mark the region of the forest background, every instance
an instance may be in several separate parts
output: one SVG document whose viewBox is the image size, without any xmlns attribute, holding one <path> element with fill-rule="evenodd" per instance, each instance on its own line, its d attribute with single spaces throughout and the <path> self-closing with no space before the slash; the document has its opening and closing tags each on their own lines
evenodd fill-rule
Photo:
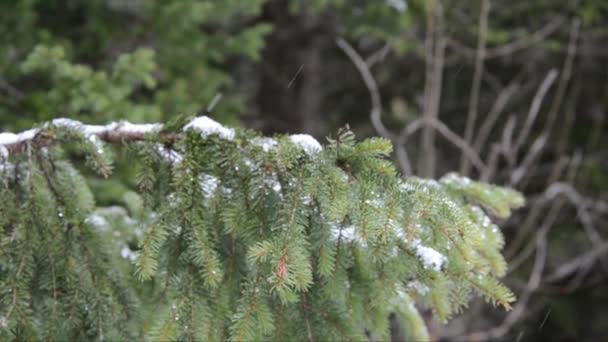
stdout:
<svg viewBox="0 0 608 342">
<path fill-rule="evenodd" d="M 59 116 L 99 124 L 117 120 L 136 122 L 165 122 L 182 113 L 204 113 L 213 104 L 211 116 L 222 123 L 256 129 L 266 133 L 309 133 L 321 141 L 348 123 L 359 138 L 382 135 L 395 143 L 394 161 L 403 174 L 437 178 L 450 171 L 522 191 L 528 200 L 525 207 L 500 224 L 506 236 L 509 273 L 504 281 L 519 296 L 513 311 L 494 310 L 480 300 L 446 326 L 428 319 L 433 338 L 489 338 L 567 340 L 595 340 L 608 334 L 608 327 L 602 317 L 608 314 L 608 253 L 607 231 L 608 195 L 608 150 L 606 112 L 608 101 L 608 1 L 556 0 L 523 1 L 379 0 L 249 0 L 182 1 L 98 0 L 0 0 L 0 131 L 18 132 Z M 113 179 L 88 178 L 99 205 L 123 204 L 125 192 L 134 187 L 134 170 L 126 160 L 118 158 Z"/>
</svg>

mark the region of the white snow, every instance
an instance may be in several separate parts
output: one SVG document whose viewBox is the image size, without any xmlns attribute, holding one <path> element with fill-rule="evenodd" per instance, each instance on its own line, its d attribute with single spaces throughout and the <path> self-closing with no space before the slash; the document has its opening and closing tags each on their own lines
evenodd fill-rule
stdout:
<svg viewBox="0 0 608 342">
<path fill-rule="evenodd" d="M 158 131 L 162 129 L 162 124 L 133 124 L 127 121 L 122 121 L 118 123 L 112 123 L 108 126 L 121 132 L 130 133 L 145 133 L 154 132 Z"/>
<path fill-rule="evenodd" d="M 416 254 L 421 260 L 425 269 L 432 269 L 436 271 L 440 271 L 442 266 L 447 260 L 445 256 L 434 249 L 421 244 L 420 240 L 414 240 L 414 247 Z"/>
<path fill-rule="evenodd" d="M 318 141 L 310 135 L 306 134 L 295 134 L 290 136 L 291 142 L 297 145 L 305 151 L 308 155 L 312 155 L 321 151 L 322 147 Z"/>
<path fill-rule="evenodd" d="M 277 175 L 275 172 L 272 172 L 269 177 L 264 178 L 264 184 L 269 187 L 275 192 L 278 194 L 281 194 L 282 187 Z"/>
<path fill-rule="evenodd" d="M 108 223 L 106 219 L 102 216 L 96 213 L 93 213 L 86 218 L 84 222 L 88 224 L 90 224 L 96 228 L 102 231 L 104 231 L 108 229 Z"/>
<path fill-rule="evenodd" d="M 186 131 L 192 129 L 196 130 L 200 132 L 201 136 L 206 137 L 210 135 L 215 134 L 226 140 L 234 140 L 235 136 L 235 130 L 231 128 L 227 128 L 215 121 L 206 116 L 203 116 L 192 119 L 188 124 L 183 127 L 183 130 Z"/>
<path fill-rule="evenodd" d="M 18 134 L 10 133 L 0 133 L 0 145 L 6 145 L 20 143 L 27 140 L 33 139 L 36 134 L 38 133 L 38 129 L 31 129 L 26 131 L 25 131 Z"/>
<path fill-rule="evenodd" d="M 130 249 L 130 248 L 125 246 L 125 247 L 122 248 L 120 252 L 122 257 L 131 261 L 135 261 L 137 258 L 137 254 Z"/>
<path fill-rule="evenodd" d="M 208 198 L 212 197 L 214 195 L 219 183 L 219 179 L 217 177 L 210 175 L 206 174 L 202 174 L 198 176 L 199 180 L 199 183 L 201 187 L 201 189 L 205 197 Z"/>
<path fill-rule="evenodd" d="M 264 152 L 269 152 L 273 150 L 278 146 L 278 142 L 275 139 L 266 137 L 256 137 L 252 139 L 251 143 L 256 146 L 261 147 Z"/>
<path fill-rule="evenodd" d="M 171 163 L 179 163 L 183 160 L 183 156 L 178 152 L 172 149 L 166 148 L 161 144 L 157 144 L 157 149 L 161 157 L 170 162 Z"/>
<path fill-rule="evenodd" d="M 348 227 L 343 227 L 338 224 L 330 224 L 330 228 L 333 240 L 338 240 L 341 236 L 341 239 L 348 242 L 357 241 L 358 239 L 356 229 L 354 225 L 346 226 Z"/>
<path fill-rule="evenodd" d="M 9 156 L 9 153 L 7 148 L 1 145 L 0 146 L 0 160 L 7 160 Z"/>
<path fill-rule="evenodd" d="M 79 121 L 67 118 L 57 118 L 52 120 L 52 124 L 58 127 L 65 127 L 77 129 L 79 129 L 84 125 Z"/>
<path fill-rule="evenodd" d="M 387 0 L 389 6 L 393 7 L 394 8 L 400 12 L 402 12 L 406 11 L 407 7 L 407 4 L 405 0 Z"/>
<path fill-rule="evenodd" d="M 472 181 L 469 177 L 461 176 L 455 173 L 451 172 L 442 177 L 440 180 L 442 183 L 447 184 L 458 186 L 466 186 L 471 185 Z"/>
<path fill-rule="evenodd" d="M 424 296 L 429 291 L 429 287 L 426 285 L 422 283 L 417 280 L 413 280 L 415 281 L 408 282 L 407 287 L 412 289 L 414 290 L 420 295 Z"/>
</svg>

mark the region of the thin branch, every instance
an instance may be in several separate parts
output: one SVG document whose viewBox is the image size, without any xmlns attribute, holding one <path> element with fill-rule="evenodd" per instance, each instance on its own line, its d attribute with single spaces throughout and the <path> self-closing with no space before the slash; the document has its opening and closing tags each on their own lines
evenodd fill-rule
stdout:
<svg viewBox="0 0 608 342">
<path fill-rule="evenodd" d="M 424 117 L 413 121 L 403 129 L 396 142 L 401 146 L 405 144 L 408 138 L 418 130 L 425 127 L 435 130 L 441 134 L 444 138 L 454 145 L 459 148 L 462 152 L 469 160 L 480 172 L 484 172 L 486 170 L 486 166 L 474 149 L 461 137 L 455 133 L 441 121 L 433 118 L 424 118 Z"/>
<path fill-rule="evenodd" d="M 64 126 L 76 127 L 86 135 L 94 135 L 103 141 L 112 143 L 116 142 L 145 140 L 146 135 L 150 133 L 159 132 L 162 128 L 162 124 L 133 124 L 127 121 L 115 122 L 105 125 L 87 125 L 83 124 L 78 121 L 69 119 L 56 119 L 51 122 L 55 125 Z M 19 151 L 25 146 L 28 141 L 35 141 L 44 145 L 50 143 L 49 139 L 43 133 L 44 129 L 32 129 L 19 133 L 0 133 L 0 147 L 6 148 L 10 154 Z M 163 138 L 166 140 L 171 140 L 175 139 L 174 134 L 168 134 Z"/>
<path fill-rule="evenodd" d="M 479 99 L 482 77 L 484 70 L 484 62 L 486 50 L 486 38 L 488 26 L 488 18 L 490 10 L 490 5 L 489 0 L 481 0 L 481 6 L 479 18 L 479 28 L 475 62 L 475 66 L 469 102 L 468 111 L 464 139 L 468 144 L 472 144 L 474 131 L 479 109 Z M 468 158 L 463 154 L 460 161 L 461 167 L 461 173 L 464 175 L 468 175 L 470 171 L 470 165 L 468 162 Z"/>
<path fill-rule="evenodd" d="M 552 129 L 557 117 L 557 112 L 561 106 L 572 71 L 572 67 L 576 52 L 578 37 L 580 29 L 580 21 L 577 17 L 572 23 L 570 33 L 567 55 L 561 73 L 559 81 L 552 105 L 547 115 L 547 122 L 545 130 L 549 133 Z"/>
<path fill-rule="evenodd" d="M 445 49 L 447 41 L 444 35 L 443 28 L 443 9 L 440 1 L 427 1 L 426 4 L 427 21 L 426 25 L 427 29 L 425 41 L 425 81 L 424 98 L 423 117 L 428 120 L 437 119 L 439 113 L 439 109 L 441 98 L 443 73 L 445 61 Z M 421 138 L 420 149 L 420 156 L 418 166 L 418 171 L 420 175 L 427 177 L 434 177 L 436 158 L 436 151 L 434 143 L 435 137 L 435 131 L 432 127 L 426 126 L 423 130 Z"/>
<path fill-rule="evenodd" d="M 18 100 L 22 100 L 25 96 L 23 92 L 16 88 L 8 82 L 5 78 L 0 75 L 0 89 L 3 89 L 9 96 L 13 97 Z"/>
<path fill-rule="evenodd" d="M 533 45 L 543 41 L 560 27 L 566 19 L 563 15 L 555 17 L 541 28 L 530 35 L 509 43 L 487 49 L 485 56 L 486 59 L 488 59 L 510 55 L 516 52 L 527 48 Z M 454 48 L 464 56 L 472 59 L 475 55 L 475 50 L 457 41 L 450 39 L 449 42 L 450 46 Z"/>
<path fill-rule="evenodd" d="M 532 127 L 540 110 L 541 104 L 549 89 L 556 79 L 558 75 L 558 73 L 555 69 L 551 69 L 548 73 L 539 87 L 534 97 L 527 116 L 524 125 L 518 138 L 514 146 L 513 151 L 509 151 L 516 157 L 518 150 L 528 137 Z"/>
<path fill-rule="evenodd" d="M 541 195 L 542 201 L 529 200 L 528 202 L 532 204 L 525 218 L 519 226 L 516 235 L 509 244 L 505 252 L 505 258 L 510 259 L 526 240 L 528 233 L 533 227 L 542 210 L 547 202 L 544 200 L 544 196 Z M 547 181 L 547 187 L 554 183 L 558 182 L 564 170 L 568 165 L 570 158 L 566 157 L 562 157 L 558 161 L 554 163 Z"/>
<path fill-rule="evenodd" d="M 562 264 L 549 275 L 545 278 L 544 282 L 555 282 L 560 280 L 570 275 L 575 272 L 583 266 L 587 264 L 593 263 L 597 258 L 608 251 L 608 241 L 605 241 L 600 244 L 589 251 L 567 262 Z"/>
<path fill-rule="evenodd" d="M 531 169 L 534 163 L 547 142 L 547 135 L 540 135 L 534 142 L 528 151 L 528 152 L 518 167 L 511 173 L 510 182 L 510 186 L 513 187 L 519 183 L 523 178 L 525 176 L 531 173 Z"/>
<path fill-rule="evenodd" d="M 382 48 L 371 55 L 365 60 L 366 65 L 370 68 L 371 68 L 376 64 L 383 61 L 391 50 L 392 46 L 390 42 L 386 42 Z"/>
<path fill-rule="evenodd" d="M 479 153 L 485 144 L 500 115 L 504 110 L 509 100 L 512 96 L 520 87 L 518 83 L 512 83 L 502 90 L 497 97 L 489 113 L 481 125 L 473 146 L 475 150 Z"/>
<path fill-rule="evenodd" d="M 370 112 L 370 119 L 376 131 L 382 136 L 389 139 L 392 139 L 393 135 L 384 125 L 381 120 L 382 108 L 382 104 L 377 84 L 368 66 L 363 59 L 348 42 L 339 37 L 335 39 L 337 46 L 342 49 L 351 60 L 359 72 L 370 94 L 372 104 L 372 108 Z"/>
<path fill-rule="evenodd" d="M 551 207 L 540 229 L 537 231 L 537 235 L 540 234 L 546 235 L 553 225 L 565 202 L 564 198 L 556 198 L 547 197 L 547 192 L 545 191 L 544 195 L 551 201 Z M 509 272 L 512 272 L 520 266 L 530 255 L 534 249 L 534 244 L 528 244 L 524 249 L 509 262 Z M 579 166 L 582 159 L 581 154 L 577 153 L 572 157 L 566 178 L 567 182 L 573 181 Z"/>
</svg>

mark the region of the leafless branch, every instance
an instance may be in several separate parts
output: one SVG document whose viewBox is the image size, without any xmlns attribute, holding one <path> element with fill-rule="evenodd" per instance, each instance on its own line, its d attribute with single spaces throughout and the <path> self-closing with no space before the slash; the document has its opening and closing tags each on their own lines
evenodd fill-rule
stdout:
<svg viewBox="0 0 608 342">
<path fill-rule="evenodd" d="M 489 113 L 485 118 L 485 119 L 480 127 L 479 132 L 477 136 L 473 145 L 474 149 L 480 154 L 482 148 L 486 143 L 490 133 L 494 127 L 500 115 L 503 111 L 512 95 L 518 90 L 520 84 L 512 83 L 500 92 L 493 105 Z"/>
<path fill-rule="evenodd" d="M 359 72 L 370 94 L 372 104 L 372 108 L 370 114 L 370 119 L 376 131 L 382 136 L 389 139 L 392 139 L 393 135 L 384 125 L 381 120 L 382 108 L 382 104 L 377 84 L 368 66 L 363 59 L 348 42 L 339 37 L 336 39 L 336 43 L 346 54 L 351 60 Z"/>
<path fill-rule="evenodd" d="M 423 117 L 412 122 L 402 130 L 401 134 L 397 137 L 397 143 L 400 145 L 404 145 L 409 137 L 419 129 L 426 127 L 428 127 L 438 132 L 447 140 L 454 145 L 459 148 L 462 152 L 469 160 L 480 172 L 485 172 L 486 166 L 474 149 L 461 137 L 455 133 L 441 121 L 433 118 L 425 118 Z"/>
<path fill-rule="evenodd" d="M 562 208 L 565 204 L 565 200 L 562 198 L 551 198 L 551 206 L 547 215 L 540 228 L 537 232 L 537 235 L 540 234 L 546 235 L 557 219 L 557 215 L 561 212 Z M 530 243 L 522 249 L 518 255 L 515 255 L 509 263 L 509 272 L 512 272 L 520 266 L 531 254 L 534 250 L 534 244 Z M 569 182 L 573 181 L 579 166 L 582 158 L 580 153 L 576 153 L 572 159 L 566 177 L 566 181 Z M 545 190 L 545 197 L 547 193 Z"/>
<path fill-rule="evenodd" d="M 509 43 L 487 49 L 485 57 L 487 59 L 510 55 L 516 52 L 527 48 L 544 40 L 558 29 L 566 19 L 563 15 L 555 17 L 538 30 L 527 36 Z M 470 58 L 474 58 L 475 54 L 475 50 L 462 44 L 454 40 L 449 40 L 449 44 L 466 57 Z"/>
<path fill-rule="evenodd" d="M 427 29 L 425 41 L 425 83 L 424 96 L 423 117 L 430 120 L 437 119 L 439 113 L 439 109 L 441 98 L 443 73 L 445 60 L 445 56 L 446 38 L 443 31 L 443 9 L 440 1 L 425 1 L 427 14 L 426 27 Z M 418 168 L 418 173 L 423 176 L 428 177 L 434 177 L 436 157 L 436 152 L 434 143 L 435 137 L 435 131 L 432 127 L 426 126 L 423 130 L 421 138 Z"/>
<path fill-rule="evenodd" d="M 468 111 L 464 139 L 468 144 L 472 144 L 475 125 L 479 110 L 479 97 L 482 77 L 484 70 L 484 62 L 486 50 L 486 39 L 488 24 L 488 18 L 490 10 L 490 5 L 489 0 L 482 0 L 479 18 L 479 24 L 477 48 L 476 51 L 475 66 L 469 102 Z M 470 171 L 470 165 L 467 158 L 462 154 L 460 163 L 461 165 L 461 173 L 464 175 L 468 175 Z"/>
<path fill-rule="evenodd" d="M 519 149 L 528 137 L 532 127 L 540 110 L 541 104 L 549 89 L 554 82 L 558 75 L 558 73 L 555 69 L 551 69 L 548 73 L 539 87 L 534 97 L 527 116 L 523 126 L 520 134 L 517 139 L 513 148 L 512 154 L 516 156 Z"/>
<path fill-rule="evenodd" d="M 557 117 L 557 112 L 562 104 L 566 89 L 571 76 L 573 63 L 576 53 L 577 44 L 580 27 L 580 20 L 577 18 L 573 20 L 571 27 L 567 55 L 561 73 L 560 78 L 554 98 L 554 100 L 547 115 L 547 122 L 545 130 L 548 134 L 552 129 Z"/>
<path fill-rule="evenodd" d="M 16 88 L 8 82 L 5 78 L 0 75 L 0 89 L 4 90 L 9 96 L 13 97 L 18 100 L 19 100 L 23 99 L 25 95 L 20 90 Z"/>
<path fill-rule="evenodd" d="M 579 269 L 584 265 L 592 263 L 599 257 L 604 253 L 608 252 L 608 241 L 605 241 L 600 244 L 596 246 L 589 251 L 563 264 L 562 264 L 549 275 L 545 277 L 544 282 L 555 282 L 560 280 L 570 275 L 575 272 Z"/>
<path fill-rule="evenodd" d="M 376 64 L 383 61 L 386 57 L 390 51 L 392 47 L 390 42 L 388 42 L 384 44 L 382 48 L 371 55 L 365 60 L 366 65 L 370 68 L 371 68 Z"/>
<path fill-rule="evenodd" d="M 547 141 L 547 135 L 540 135 L 534 142 L 528 151 L 528 152 L 518 167 L 511 173 L 510 182 L 510 186 L 513 187 L 519 183 L 524 176 L 530 173 L 534 162 L 540 154 L 545 145 Z"/>
<path fill-rule="evenodd" d="M 516 235 L 509 244 L 505 252 L 505 257 L 510 260 L 513 255 L 521 246 L 525 241 L 528 235 L 528 232 L 532 230 L 533 226 L 547 203 L 543 194 L 541 200 L 537 200 L 529 199 L 528 201 L 531 205 L 526 217 L 521 221 L 522 223 L 518 225 Z M 558 182 L 565 168 L 568 166 L 570 158 L 566 157 L 562 157 L 558 161 L 554 163 L 547 181 L 548 186 L 551 184 Z"/>
</svg>

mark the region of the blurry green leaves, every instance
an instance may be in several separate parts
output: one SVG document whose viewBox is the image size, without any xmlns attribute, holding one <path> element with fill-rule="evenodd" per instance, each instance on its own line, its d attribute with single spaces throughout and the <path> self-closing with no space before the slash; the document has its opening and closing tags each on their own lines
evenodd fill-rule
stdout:
<svg viewBox="0 0 608 342">
<path fill-rule="evenodd" d="M 157 85 L 152 73 L 156 70 L 153 51 L 146 49 L 140 49 L 130 54 L 124 54 L 119 57 L 109 72 L 102 70 L 95 70 L 86 65 L 70 63 L 66 55 L 66 51 L 60 46 L 51 46 L 37 45 L 21 65 L 22 71 L 26 74 L 41 75 L 47 77 L 51 89 L 45 89 L 34 95 L 33 105 L 38 112 L 45 113 L 44 117 L 53 117 L 65 112 L 74 117 L 90 117 L 86 120 L 98 122 L 113 119 L 123 118 L 125 113 L 129 113 L 129 117 L 135 120 L 159 120 L 159 110 L 151 106 L 134 102 L 132 98 L 140 87 L 152 89 Z"/>
</svg>

